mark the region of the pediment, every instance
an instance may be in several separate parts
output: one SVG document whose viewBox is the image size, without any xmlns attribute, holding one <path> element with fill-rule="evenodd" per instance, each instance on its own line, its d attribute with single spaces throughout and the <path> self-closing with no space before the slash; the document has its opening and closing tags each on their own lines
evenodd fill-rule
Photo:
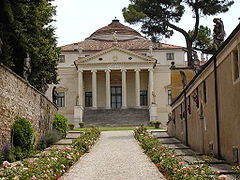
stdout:
<svg viewBox="0 0 240 180">
<path fill-rule="evenodd" d="M 146 56 L 140 55 L 131 51 L 127 50 L 117 47 L 112 47 L 112 48 L 105 50 L 95 54 L 94 55 L 79 59 L 75 61 L 75 65 L 92 64 L 113 64 L 120 63 L 118 64 L 127 63 L 125 64 L 130 63 L 155 63 L 156 61 L 156 59 Z"/>
</svg>

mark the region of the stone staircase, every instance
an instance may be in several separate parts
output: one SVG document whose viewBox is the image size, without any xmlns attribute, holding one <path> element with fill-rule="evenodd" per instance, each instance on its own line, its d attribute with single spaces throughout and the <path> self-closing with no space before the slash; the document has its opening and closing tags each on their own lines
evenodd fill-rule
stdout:
<svg viewBox="0 0 240 180">
<path fill-rule="evenodd" d="M 127 109 L 108 109 L 110 110 L 104 109 L 88 109 L 84 111 L 83 120 L 85 124 L 85 126 L 94 126 L 103 127 L 110 126 L 108 127 L 127 126 L 132 126 L 147 125 L 149 121 L 149 110 L 147 109 L 138 109 L 131 108 Z"/>
</svg>

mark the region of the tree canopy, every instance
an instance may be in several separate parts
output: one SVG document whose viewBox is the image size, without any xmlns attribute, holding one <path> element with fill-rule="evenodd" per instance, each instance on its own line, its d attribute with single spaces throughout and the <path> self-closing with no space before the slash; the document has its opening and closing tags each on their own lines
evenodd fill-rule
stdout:
<svg viewBox="0 0 240 180">
<path fill-rule="evenodd" d="M 24 58 L 29 54 L 31 61 L 30 60 L 31 68 L 31 73 L 28 80 L 34 87 L 43 92 L 46 90 L 46 84 L 57 83 L 57 75 L 56 68 L 59 58 L 60 51 L 57 47 L 56 38 L 54 34 L 54 27 L 50 24 L 54 21 L 53 17 L 55 14 L 55 7 L 51 3 L 52 0 L 18 0 L 14 1 L 10 0 L 1 0 L 0 5 L 0 37 L 2 41 L 2 52 L 0 52 L 0 62 L 9 67 L 19 75 L 23 77 L 23 72 Z"/>
<path fill-rule="evenodd" d="M 128 7 L 123 9 L 123 15 L 126 21 L 131 24 L 142 23 L 142 32 L 147 35 L 154 39 L 159 40 L 159 37 L 163 36 L 167 38 L 172 37 L 174 30 L 180 32 L 185 37 L 187 49 L 188 63 L 189 66 L 192 66 L 192 47 L 194 42 L 198 36 L 200 21 L 200 17 L 204 16 L 208 16 L 215 15 L 219 13 L 223 13 L 228 11 L 230 6 L 235 2 L 232 0 L 184 0 L 130 0 L 131 3 Z M 192 28 L 190 33 L 186 30 L 180 27 L 178 24 L 182 17 L 185 11 L 187 5 L 191 10 L 195 19 L 195 23 Z"/>
</svg>

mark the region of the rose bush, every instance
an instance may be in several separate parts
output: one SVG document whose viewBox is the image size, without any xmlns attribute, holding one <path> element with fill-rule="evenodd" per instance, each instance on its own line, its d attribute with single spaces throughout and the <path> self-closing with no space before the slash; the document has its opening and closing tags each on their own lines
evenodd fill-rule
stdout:
<svg viewBox="0 0 240 180">
<path fill-rule="evenodd" d="M 88 151 L 90 147 L 94 144 L 98 137 L 99 137 L 100 133 L 99 129 L 95 128 L 90 129 L 82 133 L 80 137 L 74 141 L 71 147 L 67 147 L 63 149 L 52 149 L 46 152 L 41 152 L 37 158 L 27 159 L 13 163 L 10 163 L 5 160 L 0 170 L 0 179 L 11 180 L 22 180 L 33 179 L 35 180 L 58 179 L 86 152 Z M 84 140 L 84 146 L 83 142 Z"/>
<path fill-rule="evenodd" d="M 172 150 L 166 147 L 161 145 L 158 139 L 150 135 L 145 127 L 139 127 L 134 130 L 134 137 L 139 141 L 140 145 L 144 150 L 145 152 L 156 165 L 158 168 L 167 179 L 176 180 L 182 179 L 191 180 L 196 179 L 200 180 L 207 179 L 218 179 L 218 175 L 214 174 L 215 173 L 211 170 L 207 161 L 203 164 L 190 165 L 183 161 L 180 157 L 176 156 L 176 153 Z"/>
</svg>

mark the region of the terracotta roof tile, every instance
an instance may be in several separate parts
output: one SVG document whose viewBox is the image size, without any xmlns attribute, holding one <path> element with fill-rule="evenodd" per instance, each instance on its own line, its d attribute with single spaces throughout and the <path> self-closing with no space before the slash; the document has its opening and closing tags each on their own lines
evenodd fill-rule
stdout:
<svg viewBox="0 0 240 180">
<path fill-rule="evenodd" d="M 71 51 L 77 49 L 77 46 L 81 48 L 82 50 L 87 51 L 99 51 L 104 50 L 110 48 L 114 46 L 117 46 L 124 49 L 133 50 L 148 50 L 151 45 L 153 48 L 154 49 L 180 49 L 184 48 L 184 47 L 173 45 L 162 43 L 155 43 L 149 40 L 145 39 L 137 39 L 139 40 L 120 41 L 116 43 L 109 41 L 101 41 L 87 40 L 76 43 L 71 44 L 63 46 L 61 48 L 62 51 Z"/>
</svg>

